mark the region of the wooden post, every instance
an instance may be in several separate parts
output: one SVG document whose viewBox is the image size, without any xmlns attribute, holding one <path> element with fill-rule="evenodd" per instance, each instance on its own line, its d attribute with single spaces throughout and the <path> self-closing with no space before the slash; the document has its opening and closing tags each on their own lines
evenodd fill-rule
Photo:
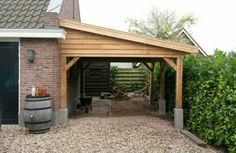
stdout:
<svg viewBox="0 0 236 153">
<path fill-rule="evenodd" d="M 161 63 L 160 61 L 160 100 L 165 100 L 165 78 L 166 64 L 163 60 Z"/>
<path fill-rule="evenodd" d="M 182 81 L 183 65 L 183 57 L 178 57 L 177 59 L 176 66 L 177 64 L 176 79 L 176 108 L 181 109 L 182 109 Z"/>
<path fill-rule="evenodd" d="M 80 77 L 79 75 L 80 79 L 80 96 L 84 96 L 84 72 L 83 63 L 81 60 L 80 67 L 80 72 L 79 70 L 80 73 Z"/>
<path fill-rule="evenodd" d="M 64 109 L 67 107 L 67 76 L 66 65 L 67 61 L 66 56 L 61 56 L 61 108 Z"/>
<path fill-rule="evenodd" d="M 150 76 L 150 103 L 151 105 L 155 105 L 154 90 L 154 71 L 155 63 L 151 63 Z"/>
</svg>

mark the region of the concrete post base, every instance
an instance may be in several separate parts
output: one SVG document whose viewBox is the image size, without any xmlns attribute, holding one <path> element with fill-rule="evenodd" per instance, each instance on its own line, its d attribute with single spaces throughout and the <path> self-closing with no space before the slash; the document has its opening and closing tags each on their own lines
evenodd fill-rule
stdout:
<svg viewBox="0 0 236 153">
<path fill-rule="evenodd" d="M 67 108 L 65 109 L 60 109 L 54 112 L 52 116 L 52 124 L 53 126 L 58 124 L 65 123 L 68 121 L 68 109 Z"/>
<path fill-rule="evenodd" d="M 67 108 L 65 109 L 60 109 L 52 112 L 52 126 L 54 126 L 61 123 L 66 123 L 68 120 L 68 110 Z M 24 112 L 22 111 L 18 113 L 19 115 L 19 125 L 23 127 L 24 127 Z"/>
<path fill-rule="evenodd" d="M 183 127 L 183 109 L 181 109 L 175 108 L 174 111 L 174 124 L 175 128 L 179 129 L 183 129 L 184 125 Z"/>
<path fill-rule="evenodd" d="M 159 115 L 166 115 L 166 100 L 160 99 L 159 102 Z"/>
<path fill-rule="evenodd" d="M 24 113 L 25 112 L 22 111 L 18 112 L 18 121 L 19 123 L 18 122 L 19 126 L 24 127 Z"/>
</svg>

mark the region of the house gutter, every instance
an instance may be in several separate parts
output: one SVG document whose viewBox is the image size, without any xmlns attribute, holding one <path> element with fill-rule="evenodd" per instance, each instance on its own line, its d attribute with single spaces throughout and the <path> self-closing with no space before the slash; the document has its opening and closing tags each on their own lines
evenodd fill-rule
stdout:
<svg viewBox="0 0 236 153">
<path fill-rule="evenodd" d="M 0 29 L 0 37 L 5 38 L 60 38 L 65 39 L 66 32 L 62 29 Z"/>
</svg>

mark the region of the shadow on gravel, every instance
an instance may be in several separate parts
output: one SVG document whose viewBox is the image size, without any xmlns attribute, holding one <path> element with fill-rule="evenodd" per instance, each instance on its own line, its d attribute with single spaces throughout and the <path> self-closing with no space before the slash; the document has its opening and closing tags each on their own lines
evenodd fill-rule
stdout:
<svg viewBox="0 0 236 153">
<path fill-rule="evenodd" d="M 128 97 L 128 99 L 122 100 L 115 100 L 101 99 L 98 97 L 94 97 L 92 102 L 92 106 L 93 110 L 87 113 L 83 111 L 76 109 L 76 111 L 72 114 L 70 116 L 71 119 L 74 119 L 88 117 L 115 117 L 134 116 L 142 116 L 146 115 L 159 117 L 160 118 L 164 120 L 172 121 L 173 120 L 170 115 L 160 116 L 156 110 L 158 109 L 151 106 L 150 105 L 148 99 L 145 97 L 139 96 L 137 97 Z M 109 109 L 110 109 L 110 113 L 109 114 Z M 110 104 L 111 108 L 109 108 Z"/>
</svg>

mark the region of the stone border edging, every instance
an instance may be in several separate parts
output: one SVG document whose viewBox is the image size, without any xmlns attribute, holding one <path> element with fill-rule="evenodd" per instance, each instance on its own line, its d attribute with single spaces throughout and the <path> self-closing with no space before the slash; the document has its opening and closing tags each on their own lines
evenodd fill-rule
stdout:
<svg viewBox="0 0 236 153">
<path fill-rule="evenodd" d="M 190 132 L 185 130 L 180 130 L 181 133 L 186 136 L 199 146 L 205 148 L 207 148 L 207 143 L 202 140 Z"/>
</svg>

